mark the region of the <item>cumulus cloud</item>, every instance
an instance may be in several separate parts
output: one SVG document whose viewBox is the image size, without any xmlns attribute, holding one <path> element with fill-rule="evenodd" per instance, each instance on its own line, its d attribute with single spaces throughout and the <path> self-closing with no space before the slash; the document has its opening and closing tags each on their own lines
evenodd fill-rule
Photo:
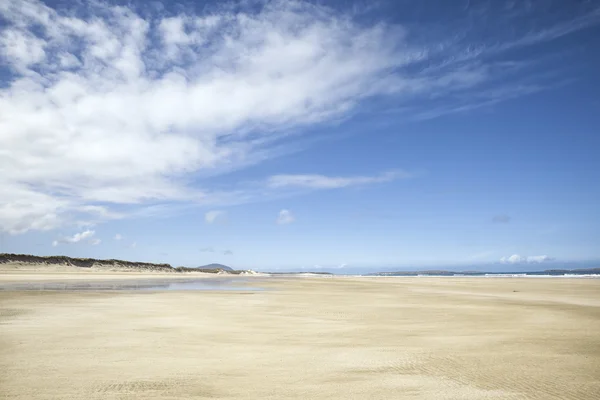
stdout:
<svg viewBox="0 0 600 400">
<path fill-rule="evenodd" d="M 95 235 L 95 231 L 91 230 L 87 230 L 82 232 L 74 234 L 73 236 L 64 237 L 57 240 L 53 241 L 53 246 L 57 246 L 60 244 L 71 244 L 78 243 L 84 241 L 88 238 L 88 242 L 95 245 L 100 243 L 100 239 L 90 239 Z"/>
<path fill-rule="evenodd" d="M 500 215 L 497 215 L 492 218 L 492 222 L 497 223 L 509 223 L 511 219 L 511 217 L 507 215 L 503 214 L 498 214 Z"/>
<path fill-rule="evenodd" d="M 546 255 L 534 256 L 530 256 L 526 257 L 515 254 L 508 257 L 502 257 L 500 260 L 501 263 L 511 264 L 532 263 L 541 263 L 551 261 L 555 259 Z"/>
<path fill-rule="evenodd" d="M 322 5 L 298 1 L 243 2 L 238 8 L 225 6 L 201 13 L 171 14 L 165 11 L 137 13 L 134 6 L 117 6 L 101 0 L 92 2 L 68 2 L 57 10 L 38 0 L 5 1 L 0 1 L 0 64 L 8 70 L 0 80 L 0 229 L 13 234 L 34 230 L 51 230 L 74 222 L 89 223 L 128 216 L 114 209 L 174 202 L 220 206 L 225 201 L 250 201 L 242 192 L 219 192 L 198 186 L 196 177 L 237 168 L 269 158 L 292 128 L 330 121 L 349 115 L 368 96 L 393 96 L 411 105 L 414 99 L 436 99 L 498 80 L 496 76 L 506 70 L 473 59 L 473 45 L 448 38 L 461 38 L 460 32 L 449 35 L 444 31 L 429 44 L 418 40 L 418 32 L 386 23 L 366 24 L 353 13 L 337 11 Z M 362 182 L 360 178 L 326 178 L 316 176 L 274 178 L 273 188 L 291 186 L 342 187 Z M 562 24 L 568 28 L 533 37 L 518 46 L 528 45 L 577 30 L 579 26 Z M 596 22 L 593 18 L 578 20 L 582 28 Z"/>
<path fill-rule="evenodd" d="M 515 264 L 524 262 L 526 260 L 525 258 L 520 256 L 520 255 L 515 254 L 508 257 L 502 257 L 500 260 L 501 263 Z"/>
<path fill-rule="evenodd" d="M 268 186 L 273 188 L 292 187 L 316 189 L 328 189 L 341 188 L 351 186 L 388 182 L 397 179 L 405 179 L 414 176 L 409 173 L 401 171 L 391 171 L 377 176 L 330 177 L 330 176 L 311 174 L 303 175 L 279 175 L 271 176 L 268 180 Z"/>
<path fill-rule="evenodd" d="M 121 240 L 123 238 L 122 235 L 117 233 L 116 235 L 115 233 L 114 240 L 120 241 L 118 240 Z"/>
<path fill-rule="evenodd" d="M 276 223 L 281 225 L 293 223 L 295 220 L 295 218 L 291 211 L 290 211 L 286 209 L 283 209 L 279 212 Z"/>
<path fill-rule="evenodd" d="M 219 222 L 224 222 L 226 218 L 226 214 L 227 215 L 225 211 L 216 210 L 212 210 L 205 213 L 205 221 L 206 223 L 211 224 Z"/>
<path fill-rule="evenodd" d="M 92 245 L 97 245 L 101 243 L 101 240 L 97 238 L 93 239 L 92 239 L 88 242 Z"/>
<path fill-rule="evenodd" d="M 541 263 L 554 260 L 555 259 L 546 255 L 541 255 L 539 256 L 531 256 L 527 257 L 527 262 L 530 263 Z"/>
</svg>

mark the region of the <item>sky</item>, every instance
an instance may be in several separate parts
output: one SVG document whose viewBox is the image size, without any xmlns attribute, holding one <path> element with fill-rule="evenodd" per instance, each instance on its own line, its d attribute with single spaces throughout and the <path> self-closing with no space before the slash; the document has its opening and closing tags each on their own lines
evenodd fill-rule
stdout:
<svg viewBox="0 0 600 400">
<path fill-rule="evenodd" d="M 0 0 L 0 252 L 120 259 L 194 266 L 217 262 L 236 268 L 275 271 L 326 271 L 342 273 L 411 269 L 541 270 L 558 266 L 600 266 L 600 20 L 600 3 L 585 0 L 337 1 L 140 2 Z"/>
</svg>

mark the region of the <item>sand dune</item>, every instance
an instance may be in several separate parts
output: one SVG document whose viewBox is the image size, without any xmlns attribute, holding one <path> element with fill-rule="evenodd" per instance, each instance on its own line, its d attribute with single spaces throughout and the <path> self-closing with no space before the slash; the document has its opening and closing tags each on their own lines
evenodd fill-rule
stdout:
<svg viewBox="0 0 600 400">
<path fill-rule="evenodd" d="M 274 279 L 260 282 L 272 291 L 250 292 L 0 292 L 0 398 L 19 399 L 452 399 L 600 399 L 600 280 L 568 279 L 401 278 L 385 279 L 347 278 Z"/>
</svg>

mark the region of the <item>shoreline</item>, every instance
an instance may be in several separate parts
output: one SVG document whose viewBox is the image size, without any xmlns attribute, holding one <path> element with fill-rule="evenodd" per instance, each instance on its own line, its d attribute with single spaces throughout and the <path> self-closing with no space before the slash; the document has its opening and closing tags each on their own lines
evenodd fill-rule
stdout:
<svg viewBox="0 0 600 400">
<path fill-rule="evenodd" d="M 232 279 L 258 278 L 287 279 L 344 280 L 385 280 L 396 281 L 405 279 L 410 280 L 421 280 L 425 279 L 442 280 L 514 280 L 593 280 L 600 279 L 600 275 L 592 274 L 541 275 L 513 274 L 456 275 L 346 275 L 302 273 L 286 274 L 282 273 L 274 274 L 265 273 L 241 274 L 194 272 L 167 272 L 124 270 L 110 270 L 97 268 L 63 267 L 46 266 L 40 267 L 11 268 L 7 269 L 0 266 L 0 283 L 42 282 L 81 281 L 90 281 L 149 280 L 180 280 L 225 278 Z"/>
<path fill-rule="evenodd" d="M 197 271 L 163 271 L 136 269 L 101 267 L 82 267 L 59 265 L 48 265 L 17 263 L 6 264 L 0 264 L 0 282 L 28 282 L 32 281 L 41 282 L 47 282 L 85 280 L 97 281 L 102 280 L 178 279 L 207 279 L 229 277 L 242 277 L 265 276 L 264 274 L 256 273 L 228 274 L 230 273 L 212 273 Z"/>
</svg>

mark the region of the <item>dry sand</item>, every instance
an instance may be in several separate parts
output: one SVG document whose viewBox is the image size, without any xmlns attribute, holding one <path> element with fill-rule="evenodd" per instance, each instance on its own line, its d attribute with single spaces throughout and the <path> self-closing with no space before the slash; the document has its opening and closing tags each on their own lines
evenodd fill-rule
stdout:
<svg viewBox="0 0 600 400">
<path fill-rule="evenodd" d="M 259 283 L 273 290 L 255 292 L 0 292 L 0 398 L 16 399 L 437 399 L 600 399 L 600 280 L 573 279 L 429 278 L 273 278 Z"/>
</svg>

